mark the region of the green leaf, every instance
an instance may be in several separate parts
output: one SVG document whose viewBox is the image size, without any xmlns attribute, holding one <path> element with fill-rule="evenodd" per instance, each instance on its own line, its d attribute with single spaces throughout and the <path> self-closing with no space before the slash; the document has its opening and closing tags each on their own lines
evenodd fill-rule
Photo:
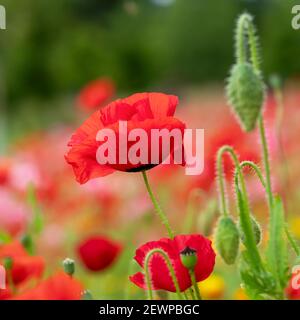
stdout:
<svg viewBox="0 0 300 320">
<path fill-rule="evenodd" d="M 239 270 L 242 281 L 245 288 L 248 294 L 250 294 L 251 298 L 256 299 L 262 299 L 264 295 L 268 295 L 273 296 L 276 292 L 276 282 L 272 274 L 266 271 L 262 268 L 258 270 L 253 269 L 251 263 L 250 254 L 249 256 L 249 251 L 245 250 L 241 255 L 239 263 Z"/>
<path fill-rule="evenodd" d="M 267 250 L 267 263 L 270 270 L 278 281 L 279 290 L 283 290 L 286 286 L 288 281 L 288 255 L 287 244 L 285 236 L 285 231 L 284 210 L 282 201 L 279 197 L 275 197 L 272 209 L 272 212 L 269 225 L 269 240 Z"/>
</svg>

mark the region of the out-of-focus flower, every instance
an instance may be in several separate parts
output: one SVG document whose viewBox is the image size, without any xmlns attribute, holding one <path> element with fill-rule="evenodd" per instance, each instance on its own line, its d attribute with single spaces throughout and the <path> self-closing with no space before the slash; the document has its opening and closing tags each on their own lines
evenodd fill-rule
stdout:
<svg viewBox="0 0 300 320">
<path fill-rule="evenodd" d="M 183 135 L 185 127 L 184 123 L 173 117 L 178 101 L 178 97 L 159 93 L 137 93 L 127 98 L 116 100 L 104 108 L 96 112 L 89 118 L 84 123 L 73 135 L 68 145 L 71 148 L 65 157 L 67 162 L 72 165 L 77 181 L 82 184 L 93 178 L 101 177 L 110 174 L 116 170 L 127 172 L 135 172 L 150 169 L 156 165 L 151 163 L 152 152 L 151 147 L 151 129 L 169 129 L 167 130 L 179 129 Z M 96 156 L 98 148 L 103 142 L 95 140 L 99 130 L 104 128 L 113 130 L 116 136 L 116 145 L 118 145 L 120 138 L 119 125 L 119 121 L 127 121 L 127 134 L 134 129 L 143 129 L 147 134 L 147 149 L 148 163 L 144 163 L 132 164 L 129 160 L 128 150 L 136 143 L 132 141 L 128 142 L 128 137 L 126 137 L 126 161 L 119 162 L 119 148 L 113 148 L 116 153 L 116 163 L 102 165 L 98 163 Z M 161 139 L 157 157 L 160 164 L 170 155 L 162 152 Z M 183 146 L 176 146 L 172 141 L 170 149 L 172 155 L 175 149 L 183 148 Z"/>
<path fill-rule="evenodd" d="M 234 296 L 234 300 L 249 300 L 249 298 L 244 289 L 243 288 L 239 288 L 235 291 Z"/>
<path fill-rule="evenodd" d="M 199 282 L 198 284 L 201 294 L 201 296 L 205 299 L 219 299 L 223 297 L 224 292 L 225 288 L 225 284 L 224 280 L 221 276 L 213 274 L 205 280 L 203 282 Z"/>
<path fill-rule="evenodd" d="M 8 258 L 12 259 L 12 264 L 11 275 L 14 285 L 18 285 L 30 279 L 35 278 L 37 279 L 41 277 L 44 271 L 45 267 L 45 262 L 43 258 L 39 256 L 30 256 L 19 242 L 15 241 L 8 244 L 0 245 L 0 262 L 3 263 L 4 259 Z"/>
<path fill-rule="evenodd" d="M 9 175 L 10 167 L 11 164 L 9 160 L 5 158 L 0 158 L 0 185 L 5 185 L 7 183 Z"/>
<path fill-rule="evenodd" d="M 25 229 L 28 221 L 29 215 L 29 211 L 27 207 L 23 204 L 19 202 L 13 197 L 11 193 L 0 188 L 0 230 L 3 230 L 13 236 L 18 234 Z"/>
<path fill-rule="evenodd" d="M 113 96 L 115 92 L 115 87 L 113 82 L 109 79 L 103 79 L 98 79 L 87 84 L 81 91 L 78 97 L 78 104 L 80 108 L 86 111 L 92 111 L 102 106 L 110 100 Z"/>
<path fill-rule="evenodd" d="M 288 286 L 286 289 L 286 294 L 289 300 L 300 300 L 300 271 L 299 271 L 295 273 L 294 272 L 291 278 Z"/>
<path fill-rule="evenodd" d="M 168 255 L 174 268 L 181 292 L 184 291 L 191 286 L 191 281 L 189 272 L 183 265 L 179 254 L 188 247 L 196 251 L 197 259 L 197 263 L 195 267 L 195 274 L 197 282 L 205 280 L 212 272 L 215 264 L 215 253 L 211 246 L 211 241 L 200 235 L 195 234 L 193 235 L 179 235 L 172 239 L 164 238 L 157 241 L 148 242 L 137 249 L 136 252 L 135 259 L 142 268 L 146 267 L 144 264 L 146 255 L 152 250 L 157 248 L 165 251 Z M 154 290 L 164 290 L 172 292 L 176 291 L 171 277 L 165 261 L 159 253 L 155 253 L 151 259 L 149 265 L 152 283 Z M 130 277 L 131 281 L 141 288 L 147 289 L 144 274 L 139 272 Z"/>
<path fill-rule="evenodd" d="M 299 239 L 300 239 L 300 217 L 295 216 L 293 217 L 292 217 L 289 223 L 290 227 L 291 225 L 291 230 L 294 235 Z"/>
<path fill-rule="evenodd" d="M 83 242 L 79 244 L 78 249 L 78 253 L 82 261 L 86 268 L 94 272 L 101 271 L 109 267 L 115 262 L 121 251 L 121 246 L 120 244 L 105 237 L 101 236 L 95 236 L 84 240 Z"/>
<path fill-rule="evenodd" d="M 15 300 L 80 300 L 84 288 L 81 283 L 77 280 L 61 272 L 59 272 L 47 279 L 41 282 L 35 287 L 31 289 L 25 291 L 21 293 L 14 297 Z"/>
</svg>

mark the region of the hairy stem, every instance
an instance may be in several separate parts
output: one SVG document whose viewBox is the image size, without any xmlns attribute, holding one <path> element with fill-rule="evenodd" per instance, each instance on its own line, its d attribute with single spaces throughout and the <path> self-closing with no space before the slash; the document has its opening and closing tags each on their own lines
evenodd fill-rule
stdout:
<svg viewBox="0 0 300 320">
<path fill-rule="evenodd" d="M 242 225 L 248 250 L 251 257 L 253 263 L 257 269 L 262 268 L 262 263 L 261 259 L 255 240 L 255 236 L 253 231 L 251 219 L 250 214 L 249 202 L 246 187 L 244 176 L 241 169 L 239 161 L 235 152 L 233 148 L 225 145 L 219 149 L 218 154 L 218 158 L 220 163 L 223 156 L 226 152 L 230 155 L 232 159 L 237 173 L 235 181 L 236 187 L 236 192 L 239 188 L 239 181 L 241 186 L 241 192 L 245 205 L 245 210 L 240 211 L 241 219 L 244 223 Z"/>
<path fill-rule="evenodd" d="M 175 271 L 168 255 L 164 250 L 157 248 L 148 252 L 148 253 L 145 258 L 145 262 L 144 266 L 145 268 L 146 282 L 148 290 L 148 298 L 149 300 L 153 300 L 152 284 L 151 282 L 150 265 L 151 259 L 154 254 L 159 254 L 164 260 L 168 269 L 174 285 L 179 300 L 183 300 L 179 285 L 178 280 L 176 276 Z"/>
<path fill-rule="evenodd" d="M 154 195 L 150 186 L 147 175 L 145 171 L 142 172 L 142 173 L 144 181 L 146 187 L 151 200 L 158 215 L 162 223 L 166 228 L 168 232 L 169 237 L 172 239 L 174 238 L 174 233 L 170 226 L 170 224 L 166 215 L 163 211 L 160 205 Z"/>
<path fill-rule="evenodd" d="M 191 279 L 192 284 L 195 291 L 197 301 L 198 300 L 202 300 L 200 292 L 196 279 L 194 270 L 192 271 L 190 270 L 189 272 Z"/>
</svg>

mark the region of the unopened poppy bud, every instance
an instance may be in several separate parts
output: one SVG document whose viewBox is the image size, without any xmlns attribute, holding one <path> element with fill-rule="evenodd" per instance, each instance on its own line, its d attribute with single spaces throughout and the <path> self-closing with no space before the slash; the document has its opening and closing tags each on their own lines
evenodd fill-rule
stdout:
<svg viewBox="0 0 300 320">
<path fill-rule="evenodd" d="M 238 254 L 239 246 L 239 238 L 240 238 L 238 229 L 234 221 L 229 217 L 221 217 L 218 222 L 215 233 L 215 237 L 216 247 L 220 255 L 226 263 L 230 265 L 234 263 Z"/>
<path fill-rule="evenodd" d="M 263 105 L 264 99 L 264 84 L 259 74 L 254 69 L 250 63 L 240 63 L 235 65 L 234 65 L 231 71 L 227 87 L 227 97 L 230 104 L 238 118 L 243 129 L 247 132 L 252 131 L 255 127 Z"/>
<path fill-rule="evenodd" d="M 75 261 L 69 258 L 67 258 L 63 261 L 63 265 L 65 273 L 71 276 L 75 273 Z"/>
<path fill-rule="evenodd" d="M 84 290 L 82 293 L 81 299 L 84 300 L 93 300 L 93 297 L 90 291 L 88 290 Z"/>
<path fill-rule="evenodd" d="M 13 266 L 13 259 L 10 257 L 5 257 L 3 263 L 4 268 L 7 270 L 11 270 Z"/>
<path fill-rule="evenodd" d="M 185 267 L 190 270 L 194 270 L 195 267 L 197 263 L 198 258 L 197 257 L 196 250 L 193 249 L 189 247 L 186 247 L 185 249 L 180 252 L 180 258 L 183 265 Z"/>
<path fill-rule="evenodd" d="M 262 233 L 261 228 L 259 224 L 256 219 L 252 216 L 251 217 L 251 222 L 254 234 L 255 241 L 257 245 L 259 245 L 261 241 L 261 235 Z M 240 220 L 239 222 L 239 227 L 241 240 L 244 245 L 245 243 L 245 237 L 240 224 Z"/>
</svg>

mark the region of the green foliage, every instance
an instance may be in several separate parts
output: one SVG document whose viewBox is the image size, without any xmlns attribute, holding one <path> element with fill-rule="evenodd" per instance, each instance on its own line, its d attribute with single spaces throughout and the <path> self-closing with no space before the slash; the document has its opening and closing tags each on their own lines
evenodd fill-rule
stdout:
<svg viewBox="0 0 300 320">
<path fill-rule="evenodd" d="M 242 281 L 245 288 L 250 297 L 254 299 L 263 299 L 265 294 L 266 295 L 274 296 L 276 287 L 276 282 L 274 278 L 270 273 L 265 271 L 263 268 L 255 269 L 253 267 L 250 255 L 249 256 L 249 251 L 245 250 L 241 255 L 239 266 L 239 270 Z"/>
<path fill-rule="evenodd" d="M 220 255 L 226 263 L 230 265 L 234 263 L 238 254 L 239 246 L 239 233 L 237 227 L 235 223 L 231 217 L 220 217 L 216 229 L 215 233 L 215 237 L 216 247 Z"/>
<path fill-rule="evenodd" d="M 275 197 L 272 210 L 273 213 L 270 218 L 269 227 L 269 238 L 267 252 L 267 259 L 268 267 L 276 278 L 279 288 L 277 289 L 282 290 L 286 287 L 288 280 L 288 259 L 287 242 L 285 238 L 285 231 L 284 210 L 282 201 L 279 197 Z"/>
<path fill-rule="evenodd" d="M 258 246 L 260 244 L 262 235 L 262 231 L 260 226 L 255 217 L 251 215 L 251 222 L 253 231 L 255 238 L 255 242 Z M 245 243 L 245 236 L 243 231 L 241 227 L 240 220 L 239 223 L 239 228 L 241 240 L 244 245 Z"/>
</svg>

